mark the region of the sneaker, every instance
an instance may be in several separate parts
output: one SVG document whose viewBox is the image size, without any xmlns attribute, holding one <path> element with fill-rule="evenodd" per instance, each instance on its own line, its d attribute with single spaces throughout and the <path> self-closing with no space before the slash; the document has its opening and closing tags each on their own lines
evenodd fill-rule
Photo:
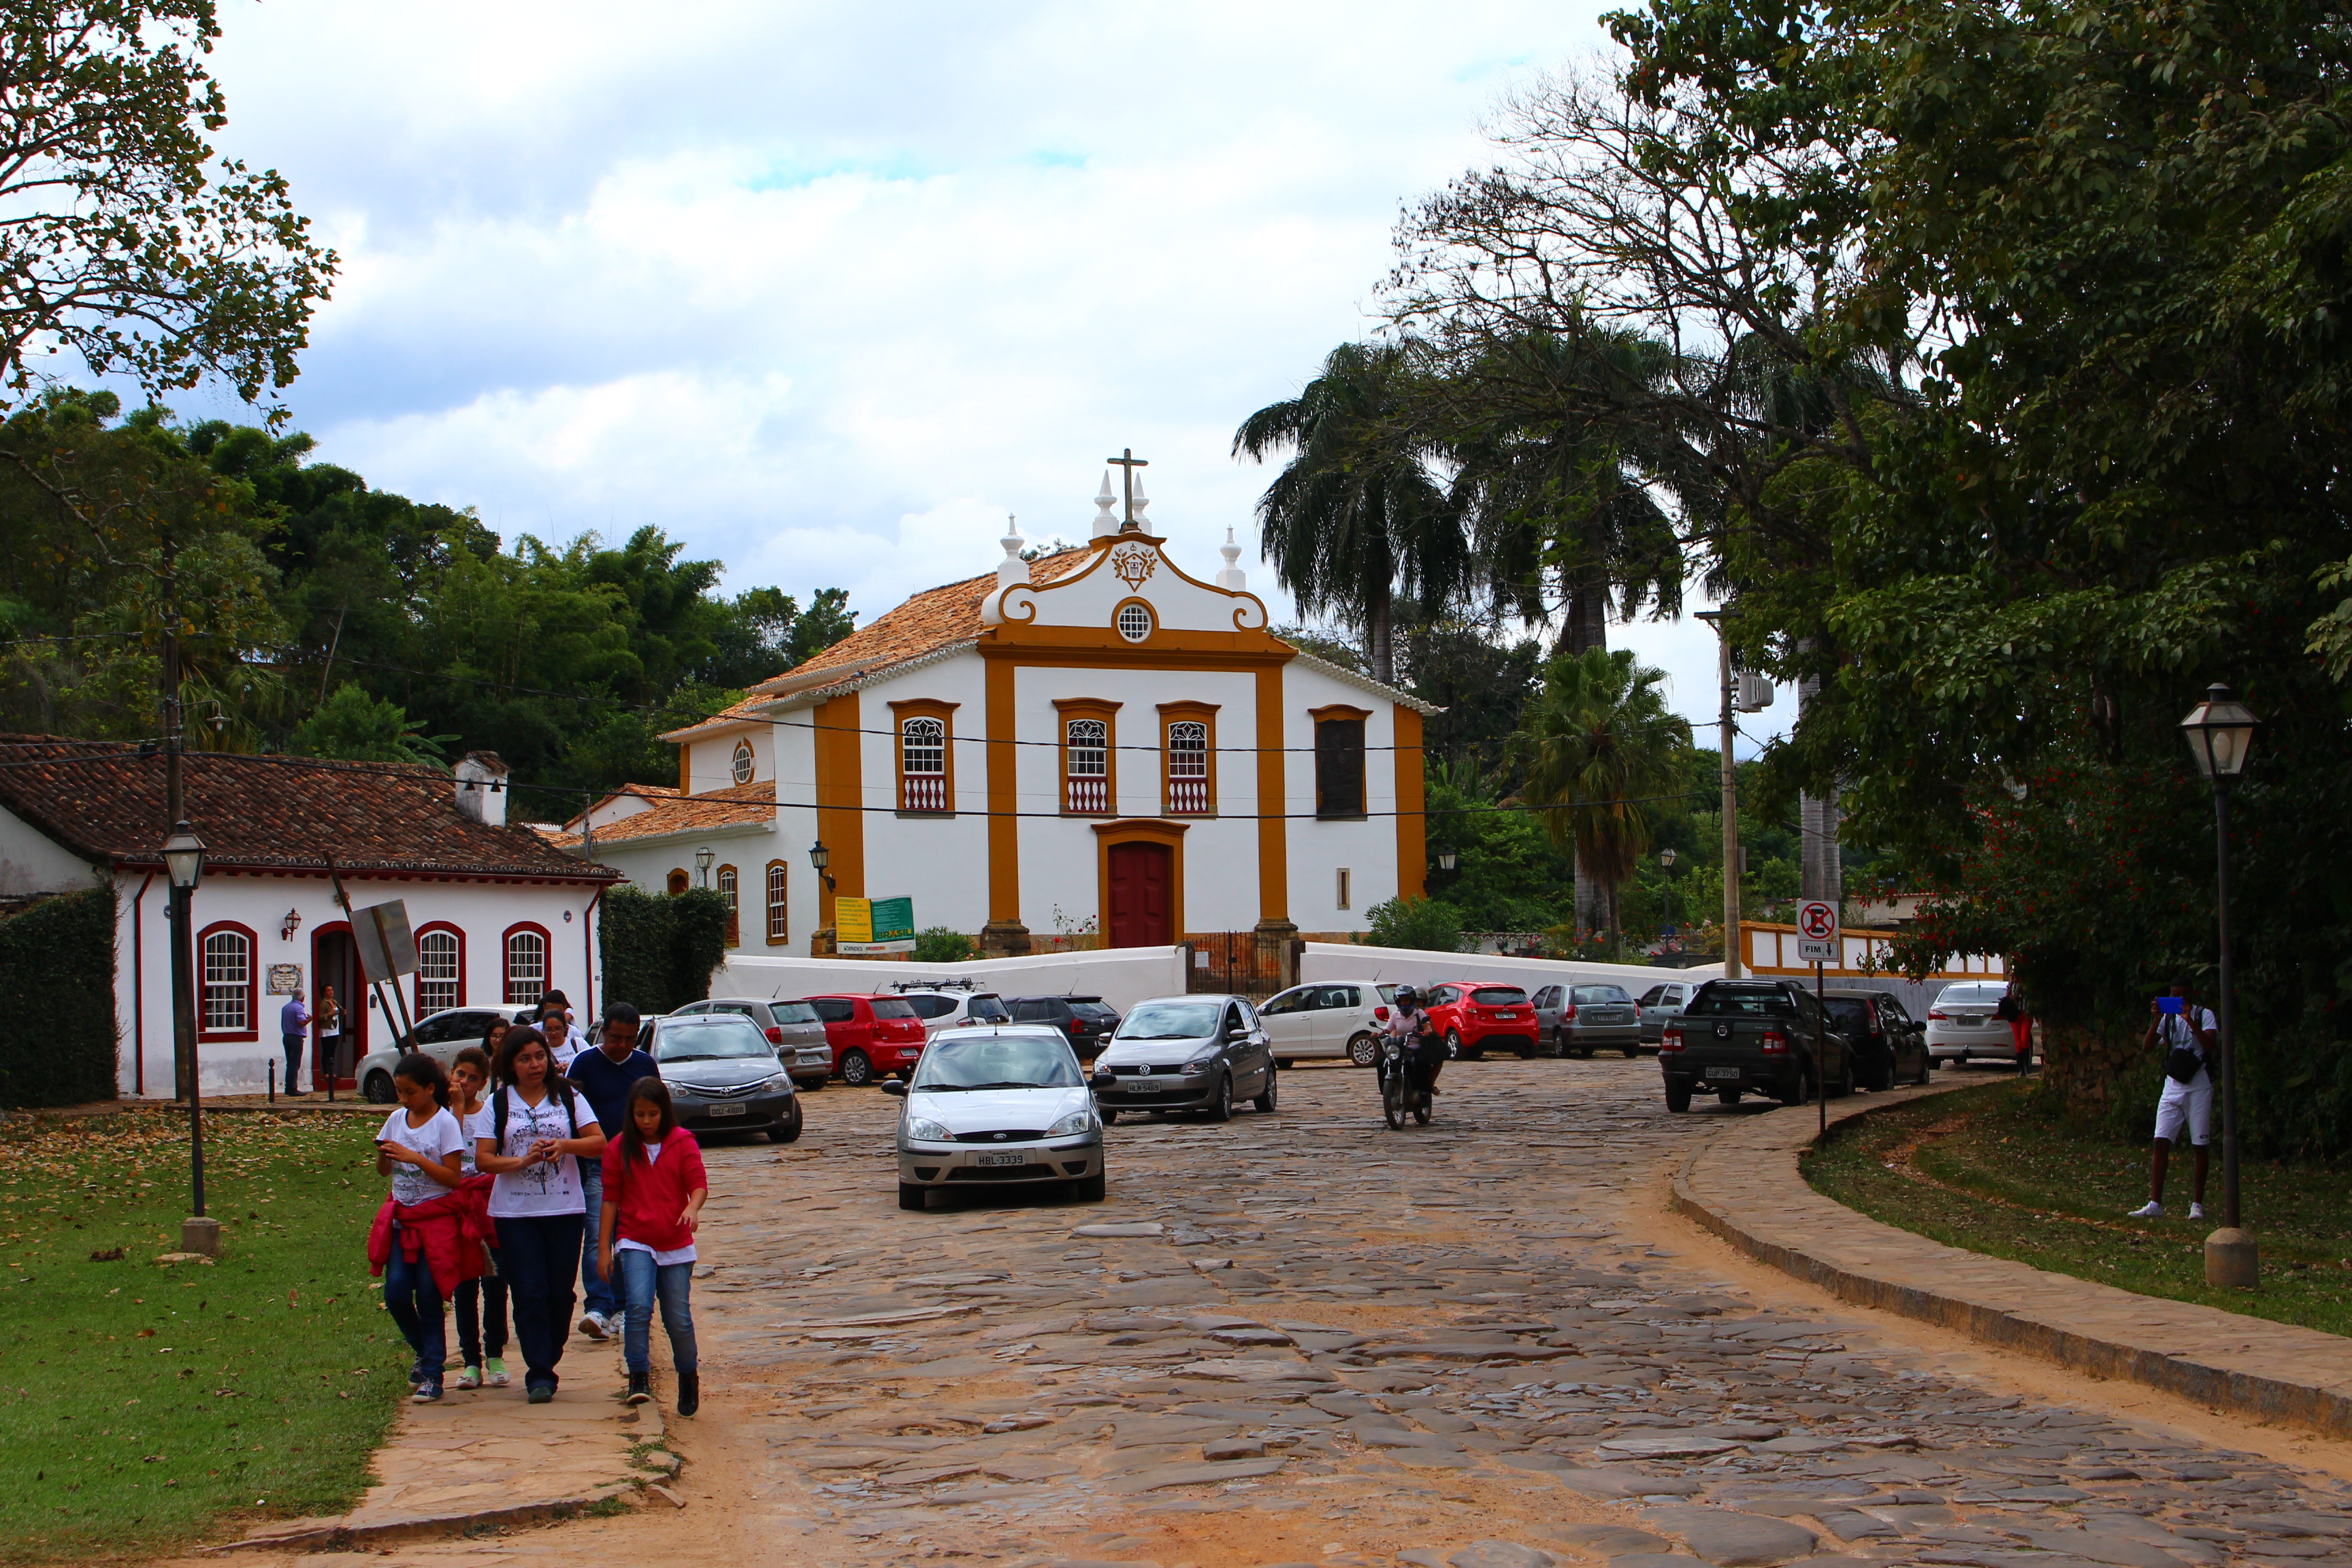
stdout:
<svg viewBox="0 0 2352 1568">
<path fill-rule="evenodd" d="M 577 1330 L 592 1340 L 601 1342 L 610 1339 L 610 1331 L 602 1317 L 593 1310 L 583 1312 L 577 1324 Z"/>
<path fill-rule="evenodd" d="M 534 1405 L 551 1403 L 555 1394 L 554 1385 L 546 1384 L 535 1384 L 529 1385 L 527 1392 L 528 1403 Z"/>
<path fill-rule="evenodd" d="M 2202 1202 L 2192 1202 L 2187 1217 L 2191 1220 L 2203 1220 L 2206 1216 Z"/>
<path fill-rule="evenodd" d="M 412 1403 L 421 1405 L 439 1402 L 443 1397 L 443 1386 L 438 1381 L 428 1381 L 418 1385 L 411 1395 Z"/>
<path fill-rule="evenodd" d="M 484 1380 L 488 1387 L 504 1387 L 509 1384 L 509 1376 L 501 1358 L 490 1357 L 486 1360 L 484 1371 L 485 1374 Z"/>
<path fill-rule="evenodd" d="M 408 1384 L 414 1389 L 421 1386 L 428 1382 L 430 1375 L 422 1356 L 413 1361 L 408 1373 Z"/>
<path fill-rule="evenodd" d="M 698 1412 L 699 1400 L 698 1370 L 677 1373 L 676 1413 L 682 1417 L 690 1417 Z"/>
<path fill-rule="evenodd" d="M 477 1389 L 482 1386 L 483 1378 L 481 1369 L 478 1366 L 467 1365 L 460 1373 L 457 1380 L 457 1387 L 467 1390 Z"/>
<path fill-rule="evenodd" d="M 2130 1212 L 2128 1217 L 2144 1218 L 2161 1218 L 2164 1211 L 2160 1202 L 2151 1200 L 2141 1207 Z"/>
<path fill-rule="evenodd" d="M 649 1373 L 640 1371 L 629 1373 L 626 1396 L 626 1403 L 633 1405 L 642 1405 L 650 1402 L 652 1396 L 649 1384 Z"/>
</svg>

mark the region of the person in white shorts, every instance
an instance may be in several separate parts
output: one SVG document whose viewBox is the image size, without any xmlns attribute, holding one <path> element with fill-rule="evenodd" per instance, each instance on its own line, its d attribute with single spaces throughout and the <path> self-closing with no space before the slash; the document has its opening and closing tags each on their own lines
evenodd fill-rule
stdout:
<svg viewBox="0 0 2352 1568">
<path fill-rule="evenodd" d="M 2205 1218 L 2202 1202 L 2207 1179 L 2214 1092 L 2212 1070 L 2215 1060 L 2216 1016 L 2195 1003 L 2185 983 L 2175 983 L 2168 995 L 2179 999 L 2178 1011 L 2166 1013 L 2160 1001 L 2151 1003 L 2152 1019 L 2143 1043 L 2145 1048 L 2161 1044 L 2168 1071 L 2159 1100 L 2151 1161 L 2150 1200 L 2132 1214 L 2132 1217 L 2155 1218 L 2163 1215 L 2162 1198 L 2170 1151 L 2185 1131 L 2194 1151 L 2194 1196 L 2187 1217 L 2197 1221 Z"/>
</svg>

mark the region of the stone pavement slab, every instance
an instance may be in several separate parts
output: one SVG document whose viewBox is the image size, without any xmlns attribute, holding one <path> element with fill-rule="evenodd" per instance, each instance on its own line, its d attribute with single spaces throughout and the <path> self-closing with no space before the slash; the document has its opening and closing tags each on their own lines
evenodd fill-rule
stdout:
<svg viewBox="0 0 2352 1568">
<path fill-rule="evenodd" d="M 1937 1324 L 2079 1372 L 2134 1381 L 2222 1409 L 2339 1437 L 2352 1436 L 2352 1340 L 2298 1326 L 2276 1323 L 2199 1304 L 2152 1298 L 1947 1246 L 1871 1219 L 1813 1190 L 1799 1171 L 1800 1155 L 1815 1142 L 1816 1122 L 1806 1116 L 1766 1116 L 1740 1121 L 1687 1156 L 1674 1180 L 1674 1206 L 1741 1250 L 1848 1300 Z M 1958 1084 L 1951 1083 L 1846 1101 L 1831 1113 L 1831 1125 Z"/>
</svg>

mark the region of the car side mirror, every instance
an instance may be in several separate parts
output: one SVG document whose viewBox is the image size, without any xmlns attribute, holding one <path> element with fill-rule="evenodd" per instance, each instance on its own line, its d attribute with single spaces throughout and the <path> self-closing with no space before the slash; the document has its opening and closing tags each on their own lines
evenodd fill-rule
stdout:
<svg viewBox="0 0 2352 1568">
<path fill-rule="evenodd" d="M 897 1079 L 890 1079 L 883 1082 L 880 1087 L 884 1095 L 894 1098 L 904 1098 L 908 1091 L 908 1084 Z"/>
</svg>

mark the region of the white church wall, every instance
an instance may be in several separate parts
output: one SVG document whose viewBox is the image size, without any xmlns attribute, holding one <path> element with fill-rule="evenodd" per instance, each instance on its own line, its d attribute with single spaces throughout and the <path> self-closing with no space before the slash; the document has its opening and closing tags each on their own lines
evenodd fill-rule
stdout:
<svg viewBox="0 0 2352 1568">
<path fill-rule="evenodd" d="M 775 754 L 772 725 L 749 721 L 727 732 L 696 740 L 687 748 L 689 755 L 689 793 L 699 795 L 734 786 L 739 782 L 733 774 L 734 756 L 739 743 L 749 743 L 753 752 L 753 769 L 751 783 L 775 778 Z"/>
<path fill-rule="evenodd" d="M 604 999 L 593 982 L 601 963 L 591 905 L 596 889 L 583 886 L 436 881 L 346 876 L 345 888 L 359 909 L 400 899 L 413 931 L 444 921 L 461 931 L 462 1004 L 499 1006 L 505 1000 L 504 937 L 516 924 L 535 923 L 548 934 L 549 987 L 564 991 L 580 1016 Z M 313 940 L 320 928 L 348 919 L 332 901 L 332 885 L 326 878 L 207 874 L 193 897 L 198 980 L 203 977 L 202 935 L 223 921 L 244 927 L 251 934 L 254 968 L 252 1040 L 198 1039 L 198 1061 L 203 1091 L 208 1095 L 260 1093 L 268 1088 L 269 1064 L 284 1062 L 278 1016 L 287 999 L 267 991 L 270 964 L 299 964 L 306 1003 L 315 995 Z M 123 1096 L 170 1099 L 173 1092 L 170 956 L 164 879 L 159 874 L 140 896 L 144 873 L 119 875 L 116 998 L 119 1088 Z M 341 999 L 345 1006 L 367 1014 L 367 1048 L 382 1049 L 392 1041 L 398 1015 L 388 1025 L 368 987 Z M 415 1017 L 416 984 L 413 975 L 400 981 L 402 1001 Z M 290 938 L 283 930 L 289 911 L 300 917 Z M 309 1083 L 307 1046 L 302 1083 Z"/>
<path fill-rule="evenodd" d="M 812 933 L 822 925 L 820 903 L 821 880 L 808 859 L 808 850 L 819 838 L 815 810 L 814 733 L 811 727 L 813 710 L 803 708 L 787 713 L 771 727 L 777 800 L 775 854 L 786 866 L 785 941 L 778 945 L 767 942 L 763 887 L 761 921 L 756 933 L 747 929 L 743 952 L 762 953 L 807 952 Z"/>
<path fill-rule="evenodd" d="M 1291 921 L 1304 931 L 1346 931 L 1366 930 L 1365 910 L 1398 892 L 1394 705 L 1390 700 L 1295 663 L 1286 667 L 1284 727 L 1289 822 L 1288 887 Z M 1345 705 L 1371 711 L 1365 722 L 1365 819 L 1359 821 L 1316 820 L 1317 796 L 1314 709 Z M 1338 870 L 1349 870 L 1349 909 L 1338 908 Z"/>
<path fill-rule="evenodd" d="M 978 933 L 988 920 L 988 838 L 984 668 L 977 654 L 965 653 L 863 688 L 860 696 L 860 754 L 866 803 L 865 837 L 866 889 L 871 898 L 911 897 L 918 930 L 942 924 L 968 935 Z M 891 701 L 932 700 L 959 704 L 952 716 L 956 816 L 898 816 L 896 737 Z"/>
</svg>

